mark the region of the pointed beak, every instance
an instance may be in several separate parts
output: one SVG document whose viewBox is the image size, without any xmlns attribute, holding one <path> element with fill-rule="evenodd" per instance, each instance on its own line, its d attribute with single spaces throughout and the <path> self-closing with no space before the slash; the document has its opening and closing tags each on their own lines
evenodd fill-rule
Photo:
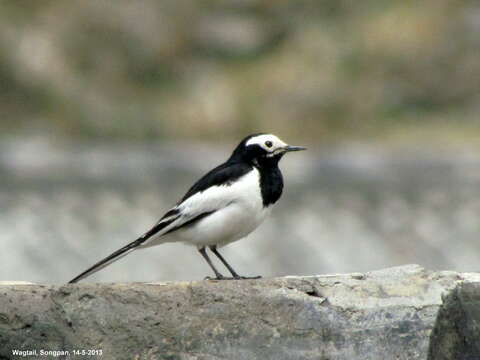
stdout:
<svg viewBox="0 0 480 360">
<path fill-rule="evenodd" d="M 306 150 L 308 149 L 306 147 L 298 146 L 293 146 L 287 145 L 285 148 L 285 152 L 299 151 Z"/>
</svg>

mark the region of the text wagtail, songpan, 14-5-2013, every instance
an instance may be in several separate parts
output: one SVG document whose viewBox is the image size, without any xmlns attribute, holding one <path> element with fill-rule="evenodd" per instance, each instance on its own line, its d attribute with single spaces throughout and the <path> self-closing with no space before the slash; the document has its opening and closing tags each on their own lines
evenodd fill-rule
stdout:
<svg viewBox="0 0 480 360">
<path fill-rule="evenodd" d="M 255 134 L 247 137 L 241 141 L 227 161 L 210 171 L 194 184 L 177 204 L 172 208 L 148 231 L 136 240 L 123 247 L 97 263 L 69 282 L 74 283 L 96 272 L 131 252 L 135 250 L 169 242 L 182 242 L 196 246 L 214 272 L 217 279 L 243 279 L 247 278 L 238 275 L 217 250 L 217 247 L 225 245 L 245 237 L 259 226 L 270 212 L 272 205 L 276 203 L 282 194 L 283 186 L 282 174 L 278 166 L 279 161 L 287 152 L 305 150 L 304 147 L 290 146 L 272 134 Z M 224 277 L 212 263 L 206 251 L 207 246 L 231 272 L 232 277 Z"/>
</svg>

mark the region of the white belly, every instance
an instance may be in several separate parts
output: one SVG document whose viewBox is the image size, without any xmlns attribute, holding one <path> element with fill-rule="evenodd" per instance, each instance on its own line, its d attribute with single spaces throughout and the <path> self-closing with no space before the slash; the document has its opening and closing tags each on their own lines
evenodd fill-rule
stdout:
<svg viewBox="0 0 480 360">
<path fill-rule="evenodd" d="M 177 231 L 171 235 L 180 241 L 197 246 L 208 246 L 215 245 L 222 246 L 245 237 L 258 227 L 263 221 L 269 212 L 267 208 L 259 211 L 246 210 L 244 206 L 237 204 L 232 204 L 227 207 L 208 216 L 194 225 Z"/>
<path fill-rule="evenodd" d="M 232 194 L 232 200 L 227 206 L 200 220 L 193 225 L 179 230 L 171 234 L 180 241 L 197 246 L 206 246 L 215 245 L 222 246 L 240 239 L 248 235 L 259 226 L 270 212 L 270 208 L 264 208 L 259 185 L 259 172 L 255 169 L 243 177 L 236 183 L 225 187 L 225 192 Z"/>
<path fill-rule="evenodd" d="M 258 227 L 264 220 L 270 212 L 271 207 L 264 207 L 259 184 L 259 171 L 254 169 L 231 185 L 217 187 L 205 190 L 203 194 L 194 195 L 181 206 L 182 211 L 188 213 L 190 205 L 193 209 L 199 203 L 195 197 L 202 197 L 209 200 L 204 201 L 205 211 L 214 211 L 213 213 L 189 225 L 163 236 L 153 236 L 143 247 L 148 247 L 167 242 L 175 242 L 179 241 L 199 247 L 216 245 L 222 246 L 240 239 L 246 236 Z"/>
</svg>

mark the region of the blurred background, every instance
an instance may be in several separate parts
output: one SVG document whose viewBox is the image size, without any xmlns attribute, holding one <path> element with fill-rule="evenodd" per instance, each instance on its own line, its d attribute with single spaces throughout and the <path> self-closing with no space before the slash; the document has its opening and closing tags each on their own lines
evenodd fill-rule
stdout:
<svg viewBox="0 0 480 360">
<path fill-rule="evenodd" d="M 281 164 L 286 181 L 285 193 L 269 220 L 248 238 L 224 248 L 222 252 L 240 274 L 272 276 L 364 271 L 414 262 L 429 268 L 465 271 L 480 271 L 480 5 L 479 1 L 431 0 L 422 1 L 340 0 L 271 1 L 267 0 L 197 1 L 87 1 L 73 2 L 17 0 L 0 2 L 0 268 L 0 280 L 19 280 L 61 284 L 146 231 L 202 174 L 224 160 L 243 137 L 254 132 L 272 132 L 291 144 L 309 146 L 309 152 L 288 155 Z M 89 281 L 139 281 L 203 279 L 211 270 L 194 248 L 178 244 L 170 244 L 136 252 L 94 275 Z"/>
</svg>

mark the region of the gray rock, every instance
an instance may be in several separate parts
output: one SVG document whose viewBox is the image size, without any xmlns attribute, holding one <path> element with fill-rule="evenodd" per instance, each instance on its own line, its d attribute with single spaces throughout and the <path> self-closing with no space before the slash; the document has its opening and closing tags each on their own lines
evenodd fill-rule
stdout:
<svg viewBox="0 0 480 360">
<path fill-rule="evenodd" d="M 480 358 L 480 282 L 462 283 L 444 298 L 444 304 L 439 312 L 436 324 L 432 334 L 430 345 L 430 359 L 441 360 L 455 359 L 458 360 L 472 360 Z"/>
<path fill-rule="evenodd" d="M 50 350 L 54 351 L 101 350 L 105 359 L 371 359 L 472 359 L 480 357 L 480 276 L 476 274 L 461 274 L 453 272 L 430 272 L 414 264 L 369 273 L 292 277 L 238 281 L 210 281 L 163 283 L 99 284 L 82 283 L 73 285 L 53 286 L 7 283 L 0 284 L 0 358 L 13 358 L 12 350 Z"/>
</svg>

